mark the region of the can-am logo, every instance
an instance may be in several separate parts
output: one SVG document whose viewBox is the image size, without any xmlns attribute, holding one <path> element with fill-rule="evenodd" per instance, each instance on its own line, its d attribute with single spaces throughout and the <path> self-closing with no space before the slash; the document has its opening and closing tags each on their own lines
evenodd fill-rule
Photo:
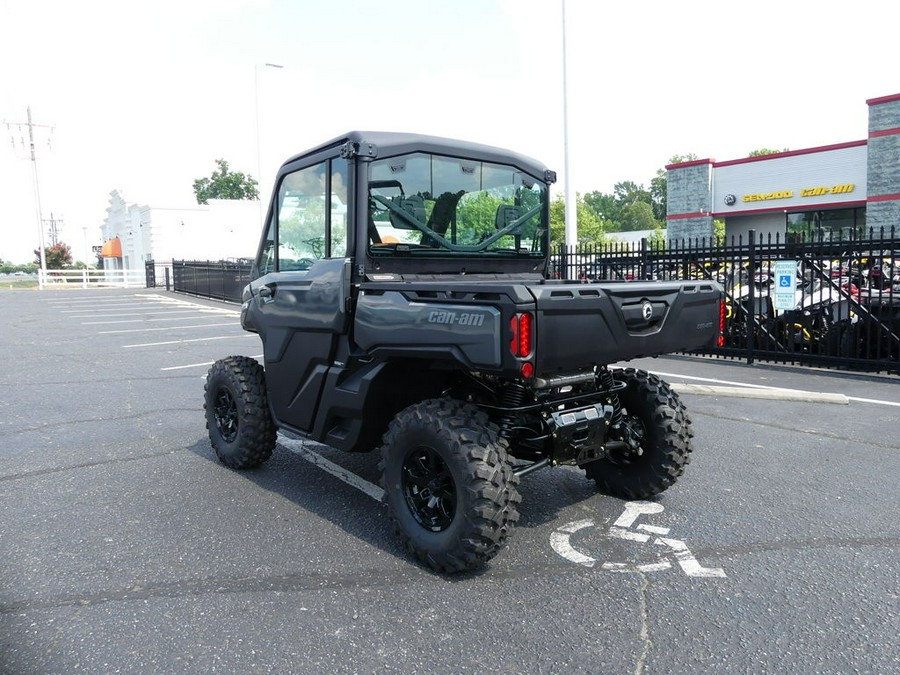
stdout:
<svg viewBox="0 0 900 675">
<path fill-rule="evenodd" d="M 427 317 L 427 322 L 437 324 L 478 327 L 484 324 L 485 315 L 480 313 L 473 313 L 449 311 L 431 311 Z"/>
</svg>

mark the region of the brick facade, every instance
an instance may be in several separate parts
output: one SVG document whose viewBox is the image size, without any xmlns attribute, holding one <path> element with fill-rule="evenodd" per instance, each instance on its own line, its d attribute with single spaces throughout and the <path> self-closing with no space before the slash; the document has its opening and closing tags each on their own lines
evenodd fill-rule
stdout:
<svg viewBox="0 0 900 675">
<path fill-rule="evenodd" d="M 866 212 L 867 226 L 875 229 L 895 227 L 900 228 L 900 95 L 868 100 L 869 107 L 869 131 L 867 161 L 868 187 L 868 199 Z"/>
<path fill-rule="evenodd" d="M 667 239 L 673 241 L 709 238 L 713 236 L 713 224 L 711 215 L 711 194 L 712 160 L 701 160 L 667 167 Z"/>
</svg>

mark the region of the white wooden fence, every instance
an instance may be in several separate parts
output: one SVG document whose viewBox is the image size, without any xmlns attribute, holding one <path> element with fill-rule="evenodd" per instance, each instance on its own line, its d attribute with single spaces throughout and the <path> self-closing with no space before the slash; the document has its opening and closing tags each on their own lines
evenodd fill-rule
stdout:
<svg viewBox="0 0 900 675">
<path fill-rule="evenodd" d="M 121 270 L 87 269 L 77 270 L 38 270 L 38 280 L 39 288 L 52 287 L 79 287 L 83 288 L 96 287 L 146 287 L 146 273 L 143 269 Z"/>
</svg>

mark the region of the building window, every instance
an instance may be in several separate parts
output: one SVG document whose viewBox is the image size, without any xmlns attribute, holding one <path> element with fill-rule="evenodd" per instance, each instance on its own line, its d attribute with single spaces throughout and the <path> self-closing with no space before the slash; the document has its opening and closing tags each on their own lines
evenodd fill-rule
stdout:
<svg viewBox="0 0 900 675">
<path fill-rule="evenodd" d="M 786 213 L 786 223 L 787 233 L 790 238 L 797 238 L 807 241 L 825 241 L 847 239 L 866 235 L 865 224 L 865 207 L 843 209 L 823 210 Z"/>
</svg>

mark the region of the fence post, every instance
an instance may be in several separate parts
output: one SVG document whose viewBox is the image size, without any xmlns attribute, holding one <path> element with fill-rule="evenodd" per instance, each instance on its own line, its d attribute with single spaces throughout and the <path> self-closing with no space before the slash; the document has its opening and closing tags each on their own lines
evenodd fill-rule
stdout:
<svg viewBox="0 0 900 675">
<path fill-rule="evenodd" d="M 753 365 L 754 361 L 755 337 L 756 308 L 755 297 L 756 242 L 756 231 L 753 229 L 749 229 L 749 245 L 748 254 L 749 260 L 748 281 L 747 341 L 747 365 Z"/>
<path fill-rule="evenodd" d="M 647 238 L 643 237 L 640 242 L 640 257 L 639 261 L 640 269 L 640 278 L 645 280 L 651 278 L 648 269 L 649 246 Z"/>
</svg>

